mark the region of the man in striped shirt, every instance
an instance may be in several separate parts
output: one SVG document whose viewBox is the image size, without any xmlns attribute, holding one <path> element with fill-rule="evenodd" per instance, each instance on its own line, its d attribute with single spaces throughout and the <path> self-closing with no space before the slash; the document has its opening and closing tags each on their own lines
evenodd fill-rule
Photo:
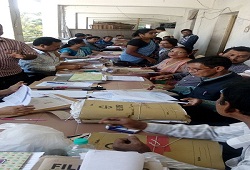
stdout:
<svg viewBox="0 0 250 170">
<path fill-rule="evenodd" d="M 14 40 L 6 38 L 0 37 L 0 85 L 0 89 L 5 89 L 14 84 L 20 81 L 23 81 L 27 83 L 29 82 L 28 79 L 27 75 L 23 72 L 20 66 L 18 65 L 19 59 L 28 60 L 34 59 L 37 57 L 37 53 L 30 47 L 24 43 Z M 0 36 L 3 34 L 3 28 L 1 24 L 0 25 Z"/>
</svg>

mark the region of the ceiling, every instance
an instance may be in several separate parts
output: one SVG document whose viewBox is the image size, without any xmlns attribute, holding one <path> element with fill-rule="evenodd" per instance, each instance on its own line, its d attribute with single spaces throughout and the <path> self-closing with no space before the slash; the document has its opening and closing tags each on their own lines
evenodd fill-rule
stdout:
<svg viewBox="0 0 250 170">
<path fill-rule="evenodd" d="M 175 22 L 179 19 L 187 15 L 187 11 L 194 9 L 207 9 L 212 8 L 215 0 L 180 0 L 176 1 L 170 0 L 117 0 L 59 0 L 40 0 L 43 1 L 49 1 L 49 3 L 55 3 L 64 7 L 66 13 L 74 13 L 80 16 L 89 17 L 87 18 L 91 19 L 96 22 L 121 22 L 126 23 L 135 24 L 139 21 L 141 23 L 170 23 Z"/>
</svg>

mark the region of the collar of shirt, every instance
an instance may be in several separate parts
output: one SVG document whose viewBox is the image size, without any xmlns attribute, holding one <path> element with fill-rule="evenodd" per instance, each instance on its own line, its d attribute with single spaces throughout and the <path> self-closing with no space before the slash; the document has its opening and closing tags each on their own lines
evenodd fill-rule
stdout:
<svg viewBox="0 0 250 170">
<path fill-rule="evenodd" d="M 0 38 L 0 42 L 4 42 L 5 40 L 5 38 L 1 37 Z"/>
<path fill-rule="evenodd" d="M 45 52 L 40 50 L 33 47 L 32 48 L 39 54 L 47 54 Z"/>
<path fill-rule="evenodd" d="M 250 130 L 246 124 L 242 122 L 240 124 L 239 122 L 236 126 L 240 127 L 239 126 L 244 130 L 244 135 L 239 136 L 234 138 L 229 139 L 225 142 L 227 142 L 227 144 L 236 149 L 249 146 L 250 144 Z"/>
<path fill-rule="evenodd" d="M 224 77 L 228 76 L 232 74 L 232 72 L 228 72 L 230 73 L 224 75 L 212 78 L 202 77 L 201 80 L 204 81 L 210 81 L 218 79 Z"/>
</svg>

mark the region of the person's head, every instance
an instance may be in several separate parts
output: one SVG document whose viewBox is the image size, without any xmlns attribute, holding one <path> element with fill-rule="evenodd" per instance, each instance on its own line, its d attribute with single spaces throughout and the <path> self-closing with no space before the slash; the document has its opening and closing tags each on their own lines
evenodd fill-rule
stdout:
<svg viewBox="0 0 250 170">
<path fill-rule="evenodd" d="M 116 39 L 123 39 L 124 37 L 124 35 L 116 35 Z"/>
<path fill-rule="evenodd" d="M 157 31 L 155 32 L 159 33 L 166 30 L 165 29 L 164 27 L 158 27 L 154 29 Z"/>
<path fill-rule="evenodd" d="M 91 37 L 92 37 L 92 34 L 84 34 L 87 36 L 84 38 Z"/>
<path fill-rule="evenodd" d="M 190 74 L 191 74 L 198 77 L 206 77 L 208 78 L 217 77 L 228 73 L 228 69 L 231 67 L 232 63 L 228 58 L 219 56 L 210 56 L 208 57 L 204 57 L 191 60 L 187 62 L 187 68 Z"/>
<path fill-rule="evenodd" d="M 227 49 L 218 55 L 223 56 L 228 58 L 233 62 L 231 63 L 237 64 L 242 63 L 250 59 L 250 48 L 248 47 L 243 46 L 240 46 L 236 47 L 232 47 Z"/>
<path fill-rule="evenodd" d="M 131 35 L 133 36 L 131 37 L 139 37 L 143 39 L 152 39 L 156 37 L 156 33 L 155 29 L 149 29 L 145 28 L 143 29 L 139 29 Z"/>
<path fill-rule="evenodd" d="M 153 39 L 155 43 L 159 44 L 162 40 L 162 38 L 158 37 L 156 37 Z"/>
<path fill-rule="evenodd" d="M 168 56 L 171 58 L 188 58 L 192 51 L 191 49 L 190 51 L 190 49 L 183 46 L 177 46 L 173 48 L 169 51 Z"/>
<path fill-rule="evenodd" d="M 177 46 L 178 40 L 174 38 L 167 38 L 169 39 L 164 39 L 159 43 L 160 47 L 170 49 L 171 48 L 175 48 L 173 47 Z"/>
<path fill-rule="evenodd" d="M 111 36 L 104 36 L 103 39 L 105 42 L 109 42 L 112 41 L 113 37 Z"/>
<path fill-rule="evenodd" d="M 91 37 L 86 37 L 87 42 L 92 43 L 92 44 L 97 42 L 100 38 L 99 36 L 89 36 Z"/>
<path fill-rule="evenodd" d="M 63 48 L 70 47 L 74 47 L 79 48 L 83 46 L 85 46 L 85 44 L 83 40 L 81 39 L 75 38 L 77 39 L 72 39 L 67 42 L 68 43 L 64 45 L 60 48 L 62 49 Z"/>
<path fill-rule="evenodd" d="M 241 118 L 242 116 L 246 118 L 246 116 L 249 122 L 250 118 L 250 109 L 249 105 L 250 101 L 250 91 L 250 80 L 248 79 L 244 80 L 242 80 L 237 82 L 233 82 L 225 87 L 226 88 L 221 91 L 221 97 L 217 100 L 216 104 L 216 108 L 217 112 L 223 116 L 235 118 L 239 120 L 244 121 L 245 120 Z"/>
<path fill-rule="evenodd" d="M 85 39 L 86 35 L 82 33 L 76 33 L 75 36 L 76 38 L 81 39 Z"/>
<path fill-rule="evenodd" d="M 1 24 L 0 25 L 0 36 L 3 35 L 3 28 Z"/>
<path fill-rule="evenodd" d="M 192 34 L 192 30 L 188 29 L 184 29 L 182 30 L 181 31 L 181 32 L 184 37 L 187 36 L 188 36 Z"/>
<path fill-rule="evenodd" d="M 33 42 L 33 46 L 37 49 L 42 51 L 47 52 L 55 51 L 59 49 L 61 45 L 61 41 L 62 40 L 51 37 L 40 37 L 36 39 Z"/>
</svg>

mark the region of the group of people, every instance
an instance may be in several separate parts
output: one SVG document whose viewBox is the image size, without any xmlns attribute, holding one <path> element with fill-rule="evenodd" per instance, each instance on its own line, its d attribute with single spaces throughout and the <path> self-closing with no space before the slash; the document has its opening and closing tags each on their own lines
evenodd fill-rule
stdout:
<svg viewBox="0 0 250 170">
<path fill-rule="evenodd" d="M 143 130 L 149 132 L 158 133 L 171 136 L 188 138 L 209 139 L 221 142 L 227 142 L 235 149 L 243 147 L 242 155 L 238 155 L 238 157 L 233 159 L 234 150 L 230 150 L 230 155 L 226 163 L 227 166 L 233 169 L 247 169 L 250 165 L 250 143 L 249 132 L 250 124 L 250 108 L 247 106 L 250 101 L 249 95 L 250 91 L 250 80 L 244 78 L 237 74 L 250 69 L 244 62 L 250 59 L 250 48 L 242 46 L 229 48 L 217 55 L 198 58 L 194 59 L 192 55 L 193 46 L 198 41 L 198 36 L 192 34 L 192 30 L 186 29 L 182 30 L 183 37 L 179 41 L 168 34 L 165 28 L 160 27 L 155 29 L 140 29 L 134 32 L 133 37 L 127 44 L 126 47 L 120 56 L 120 60 L 135 63 L 141 66 L 148 66 L 144 69 L 151 69 L 159 71 L 159 75 L 150 78 L 151 81 L 164 80 L 165 84 L 155 84 L 154 87 L 164 89 L 179 94 L 179 99 L 189 103 L 182 106 L 191 118 L 191 125 L 175 124 L 177 125 L 163 125 L 147 123 L 129 119 L 116 117 L 108 118 L 104 118 L 100 123 L 116 125 L 121 125 L 125 127 Z M 35 81 L 51 75 L 55 75 L 56 71 L 63 69 L 75 70 L 83 67 L 85 63 L 72 64 L 62 63 L 59 61 L 66 58 L 71 59 L 85 57 L 89 55 L 101 53 L 101 49 L 114 44 L 111 36 L 105 36 L 102 40 L 100 37 L 78 33 L 75 38 L 68 41 L 68 43 L 62 46 L 61 40 L 53 37 L 39 37 L 33 41 L 33 46 L 31 47 L 22 42 L 0 37 L 0 98 L 15 92 L 24 83 L 31 83 L 31 80 Z M 141 142 L 135 136 L 131 136 L 125 139 L 119 139 L 114 142 L 113 149 L 124 151 L 137 151 L 141 153 L 147 152 L 154 155 L 146 145 Z M 27 114 L 35 108 L 32 106 L 12 106 L 0 108 L 0 114 Z M 238 140 L 237 146 L 232 145 L 230 140 Z M 0 23 L 0 35 L 3 35 L 3 29 Z M 155 36 L 161 38 L 156 41 Z M 190 170 L 195 167 L 190 165 Z M 177 84 L 168 83 L 173 81 Z M 245 141 L 241 141 L 244 137 Z"/>
</svg>

